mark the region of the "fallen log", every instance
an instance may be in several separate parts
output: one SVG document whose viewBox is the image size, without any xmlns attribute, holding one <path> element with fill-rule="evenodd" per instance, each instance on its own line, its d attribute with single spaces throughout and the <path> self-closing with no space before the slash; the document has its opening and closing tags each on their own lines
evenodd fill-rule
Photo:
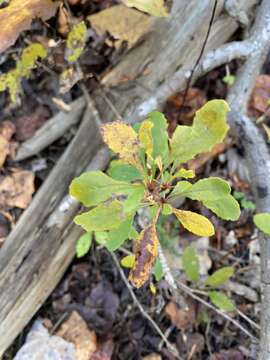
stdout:
<svg viewBox="0 0 270 360">
<path fill-rule="evenodd" d="M 69 182 L 90 164 L 92 168 L 103 168 L 108 161 L 108 152 L 104 149 L 98 152 L 92 163 L 91 160 L 102 142 L 98 135 L 97 116 L 94 107 L 89 103 L 78 132 L 34 198 L 32 203 L 19 220 L 16 226 L 4 244 L 0 252 L 0 357 L 40 307 L 55 287 L 73 258 L 75 250 L 75 243 L 82 231 L 72 224 L 72 218 L 79 208 L 78 204 L 67 195 Z M 167 77 L 173 74 L 178 68 L 194 65 L 201 48 L 207 29 L 212 10 L 213 2 L 208 0 L 176 0 L 171 15 L 168 19 L 157 19 L 150 33 L 136 48 L 132 49 L 116 67 L 103 78 L 101 86 L 93 95 L 102 119 L 114 120 L 118 113 L 125 118 L 131 113 L 138 112 L 138 105 L 147 100 L 163 84 Z M 207 49 L 210 50 L 221 45 L 230 38 L 238 26 L 237 21 L 228 15 L 222 14 L 223 1 L 219 1 L 215 21 Z M 250 9 L 256 0 L 241 1 L 243 9 Z M 128 76 L 131 80 L 122 82 Z"/>
</svg>

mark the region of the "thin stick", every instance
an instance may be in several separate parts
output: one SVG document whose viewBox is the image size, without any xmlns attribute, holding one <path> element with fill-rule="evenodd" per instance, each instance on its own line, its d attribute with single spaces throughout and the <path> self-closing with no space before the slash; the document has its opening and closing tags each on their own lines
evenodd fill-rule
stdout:
<svg viewBox="0 0 270 360">
<path fill-rule="evenodd" d="M 116 256 L 112 251 L 111 255 L 115 264 L 119 271 L 120 275 L 126 286 L 135 304 L 141 312 L 142 316 L 146 318 L 151 324 L 154 329 L 155 329 L 162 339 L 167 346 L 179 360 L 183 360 L 178 352 L 173 345 L 169 342 L 167 338 L 157 324 L 151 317 L 144 309 L 140 302 L 138 300 L 133 290 L 131 285 L 127 279 L 125 275 L 123 270 L 119 264 L 118 260 Z"/>
<path fill-rule="evenodd" d="M 208 40 L 213 23 L 217 6 L 217 0 L 215 0 L 215 1 L 211 15 L 205 39 L 204 40 L 200 53 L 197 59 L 195 64 L 190 73 L 190 75 L 188 79 L 184 93 L 183 100 L 183 104 L 181 108 L 182 110 L 184 107 L 188 91 L 193 78 L 193 75 L 202 57 Z M 181 110 L 180 109 L 179 115 L 181 114 Z"/>
<path fill-rule="evenodd" d="M 197 296 L 190 288 L 182 283 L 177 283 L 179 289 L 183 291 L 193 298 L 194 299 L 201 303 L 205 306 L 214 311 L 233 324 L 239 329 L 243 332 L 254 341 L 258 342 L 259 340 L 246 329 L 234 319 L 231 317 L 226 313 L 216 308 L 211 304 L 206 301 L 201 297 Z"/>
</svg>

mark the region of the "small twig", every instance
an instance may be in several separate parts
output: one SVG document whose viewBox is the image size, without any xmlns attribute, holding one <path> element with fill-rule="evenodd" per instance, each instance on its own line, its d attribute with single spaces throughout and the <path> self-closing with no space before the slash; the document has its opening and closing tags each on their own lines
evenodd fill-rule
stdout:
<svg viewBox="0 0 270 360">
<path fill-rule="evenodd" d="M 164 273 L 165 271 L 165 276 L 169 274 L 169 277 L 173 279 L 173 284 L 176 285 L 177 289 L 184 291 L 186 293 L 194 299 L 201 303 L 207 307 L 213 310 L 224 318 L 232 323 L 238 328 L 241 330 L 248 336 L 254 340 L 258 341 L 258 339 L 254 336 L 246 329 L 234 319 L 224 312 L 215 307 L 211 304 L 206 301 L 200 296 L 196 295 L 197 291 L 197 290 L 190 289 L 188 286 L 175 280 L 169 266 L 167 262 L 167 260 L 160 246 L 159 247 L 161 252 L 162 260 L 161 262 Z M 254 326 L 255 323 L 245 315 L 244 319 Z M 180 296 L 179 295 L 175 288 L 171 286 L 175 294 L 175 295 Z M 202 292 L 200 292 L 200 295 L 207 295 Z M 160 252 L 159 254 L 160 259 L 161 261 Z"/>
<path fill-rule="evenodd" d="M 258 339 L 234 319 L 231 317 L 226 313 L 213 306 L 213 305 L 209 303 L 201 297 L 197 296 L 190 288 L 182 283 L 178 282 L 177 284 L 179 289 L 180 290 L 184 291 L 186 293 L 195 300 L 196 300 L 201 303 L 208 308 L 214 311 L 233 324 L 239 329 L 243 332 L 254 341 L 258 342 Z"/>
<path fill-rule="evenodd" d="M 215 0 L 208 27 L 207 31 L 201 50 L 197 59 L 191 71 L 190 75 L 188 79 L 184 93 L 183 99 L 183 103 L 179 113 L 179 116 L 181 113 L 181 109 L 183 109 L 185 104 L 186 99 L 188 92 L 190 86 L 193 78 L 193 75 L 202 57 L 208 40 L 213 23 L 216 11 L 218 1 L 216 0 Z"/>
<path fill-rule="evenodd" d="M 134 302 L 140 311 L 143 317 L 144 317 L 150 322 L 154 329 L 155 329 L 166 345 L 173 353 L 179 360 L 183 360 L 173 345 L 169 342 L 167 338 L 157 324 L 152 318 L 144 309 L 140 302 L 138 300 L 133 290 L 131 285 L 127 279 L 123 270 L 119 264 L 118 260 L 116 256 L 112 251 L 111 253 L 110 253 L 116 266 L 117 267 L 121 277 L 125 284 Z"/>
<path fill-rule="evenodd" d="M 259 330 L 261 329 L 260 326 L 247 316 L 241 311 L 238 309 L 236 309 L 236 310 L 240 317 L 241 317 L 246 320 L 249 324 Z"/>
</svg>

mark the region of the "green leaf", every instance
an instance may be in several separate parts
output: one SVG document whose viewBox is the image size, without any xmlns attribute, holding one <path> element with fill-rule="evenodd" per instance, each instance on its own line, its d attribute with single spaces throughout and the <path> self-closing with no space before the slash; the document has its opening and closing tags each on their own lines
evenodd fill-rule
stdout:
<svg viewBox="0 0 270 360">
<path fill-rule="evenodd" d="M 199 259 L 196 251 L 193 247 L 189 246 L 185 248 L 185 249 L 182 256 L 182 264 L 185 272 L 189 280 L 194 281 L 198 281 L 200 278 L 200 274 L 199 272 L 200 268 Z"/>
<path fill-rule="evenodd" d="M 227 75 L 222 78 L 224 79 L 222 79 L 225 84 L 229 85 L 233 85 L 235 81 L 235 76 L 233 75 Z"/>
<path fill-rule="evenodd" d="M 221 198 L 213 201 L 202 201 L 203 205 L 210 209 L 214 213 L 221 218 L 225 220 L 230 220 L 235 221 L 239 219 L 241 213 L 240 208 L 238 202 L 234 199 L 232 195 L 228 195 L 226 196 Z"/>
<path fill-rule="evenodd" d="M 76 244 L 76 254 L 78 258 L 82 257 L 87 254 L 91 246 L 92 242 L 92 233 L 85 233 L 79 238 Z"/>
<path fill-rule="evenodd" d="M 151 130 L 152 134 L 153 142 L 153 158 L 157 158 L 159 155 L 162 159 L 164 164 L 168 161 L 169 151 L 167 125 L 168 127 L 167 121 L 165 117 L 162 113 L 156 111 L 149 113 L 147 120 L 153 123 L 153 126 Z"/>
<path fill-rule="evenodd" d="M 237 220 L 240 215 L 240 208 L 238 203 L 232 195 L 230 195 L 231 189 L 229 184 L 225 180 L 215 177 L 211 177 L 204 179 L 200 180 L 194 184 L 191 184 L 186 181 L 182 181 L 178 182 L 171 196 L 180 196 L 187 197 L 193 200 L 197 200 L 202 202 L 204 206 L 205 206 L 211 210 L 217 215 L 223 219 L 228 220 Z"/>
<path fill-rule="evenodd" d="M 126 220 L 121 223 L 120 226 L 107 232 L 107 238 L 105 244 L 106 248 L 110 251 L 114 251 L 118 249 L 129 237 L 133 220 L 133 215 Z"/>
<path fill-rule="evenodd" d="M 78 225 L 82 226 L 87 232 L 96 231 L 102 231 L 114 229 L 119 227 L 121 223 L 125 220 L 124 216 L 122 203 L 116 200 L 108 204 L 101 204 L 89 211 L 76 216 L 73 221 Z"/>
<path fill-rule="evenodd" d="M 238 200 L 242 208 L 248 210 L 255 210 L 256 208 L 256 207 L 255 203 L 250 200 L 248 200 L 247 196 L 246 198 L 246 194 L 242 192 L 234 191 L 233 195 L 236 200 Z"/>
<path fill-rule="evenodd" d="M 162 215 L 166 216 L 172 214 L 173 210 L 172 206 L 170 204 L 166 203 L 164 205 L 163 203 L 162 211 Z"/>
<path fill-rule="evenodd" d="M 130 7 L 134 7 L 153 16 L 161 17 L 168 16 L 168 11 L 165 4 L 164 0 L 146 0 L 148 1 L 142 0 L 123 0 L 124 4 Z"/>
<path fill-rule="evenodd" d="M 207 293 L 211 301 L 215 306 L 224 311 L 233 311 L 235 308 L 234 304 L 231 301 L 224 293 L 215 291 L 211 291 Z"/>
<path fill-rule="evenodd" d="M 228 281 L 231 276 L 233 276 L 234 272 L 234 268 L 230 266 L 226 267 L 224 267 L 220 269 L 215 272 L 210 276 L 208 278 L 205 283 L 205 284 L 213 287 L 218 286 L 225 283 L 227 281 Z"/>
<path fill-rule="evenodd" d="M 128 268 L 132 268 L 134 266 L 135 262 L 135 255 L 129 255 L 125 256 L 125 257 L 121 259 L 120 263 L 123 267 Z"/>
<path fill-rule="evenodd" d="M 229 128 L 226 122 L 226 115 L 229 110 L 228 104 L 223 100 L 210 100 L 201 109 L 196 112 L 195 118 L 192 126 L 177 126 L 170 143 L 171 145 L 171 162 L 174 162 L 174 166 L 177 166 L 193 158 L 198 154 L 209 151 L 213 148 L 213 146 L 223 141 Z"/>
<path fill-rule="evenodd" d="M 255 225 L 263 232 L 268 235 L 270 235 L 270 213 L 259 213 L 261 214 L 256 214 L 253 218 Z"/>
<path fill-rule="evenodd" d="M 135 189 L 141 185 L 127 183 L 120 181 L 115 180 L 111 178 L 107 175 L 100 171 L 93 171 L 91 172 L 87 172 L 76 178 L 72 182 L 69 189 L 70 195 L 74 197 L 81 202 L 84 206 L 93 206 L 98 204 L 103 201 L 108 200 L 111 196 L 115 194 L 120 195 L 127 195 Z"/>
<path fill-rule="evenodd" d="M 96 242 L 100 245 L 105 246 L 107 241 L 108 235 L 109 234 L 105 231 L 96 231 L 95 234 L 95 238 Z"/>
<path fill-rule="evenodd" d="M 108 170 L 108 175 L 115 180 L 127 182 L 131 182 L 137 180 L 142 180 L 143 177 L 140 173 L 134 166 L 124 163 L 120 160 L 115 160 L 111 161 L 110 166 Z"/>
<path fill-rule="evenodd" d="M 128 196 L 126 200 L 124 201 L 123 202 L 124 212 L 128 214 L 131 213 L 135 212 L 140 207 L 142 199 L 143 199 L 145 191 L 145 187 L 142 185 L 137 184 L 139 185 L 135 187 L 130 191 Z"/>
<path fill-rule="evenodd" d="M 67 38 L 66 47 L 66 59 L 70 62 L 74 62 L 78 60 L 78 59 L 81 55 L 84 49 L 87 38 L 87 29 L 86 25 L 84 21 L 81 22 L 73 26 L 72 30 L 69 33 Z"/>
<path fill-rule="evenodd" d="M 131 226 L 130 231 L 128 237 L 130 240 L 137 240 L 137 239 L 139 236 L 139 234 L 133 226 Z"/>
<path fill-rule="evenodd" d="M 174 178 L 180 177 L 181 178 L 189 179 L 190 178 L 194 178 L 195 176 L 195 172 L 192 170 L 188 170 L 184 168 L 182 168 L 176 172 L 174 176 Z"/>
<path fill-rule="evenodd" d="M 153 267 L 153 273 L 156 281 L 158 282 L 163 278 L 164 274 L 163 270 L 159 257 L 157 257 L 156 261 Z"/>
</svg>

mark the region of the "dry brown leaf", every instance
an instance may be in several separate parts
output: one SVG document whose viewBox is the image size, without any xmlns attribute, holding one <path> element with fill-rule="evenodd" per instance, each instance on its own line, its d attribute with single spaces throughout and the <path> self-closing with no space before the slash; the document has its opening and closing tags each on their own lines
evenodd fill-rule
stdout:
<svg viewBox="0 0 270 360">
<path fill-rule="evenodd" d="M 0 168 L 2 167 L 6 159 L 6 158 L 11 152 L 10 142 L 11 138 L 15 131 L 15 127 L 13 123 L 9 121 L 5 121 L 1 124 L 0 131 Z"/>
<path fill-rule="evenodd" d="M 148 29 L 152 20 L 150 17 L 134 9 L 129 8 L 123 5 L 119 4 L 106 9 L 88 17 L 88 19 L 98 35 L 102 35 L 107 32 L 111 34 L 116 41 L 115 46 L 118 47 L 121 45 L 121 42 L 125 41 L 128 43 L 128 47 L 131 48 Z"/>
<path fill-rule="evenodd" d="M 17 118 L 15 122 L 16 126 L 16 134 L 15 136 L 16 140 L 21 141 L 25 141 L 31 138 L 38 129 L 49 119 L 50 115 L 50 113 L 47 107 L 43 106 L 38 106 L 35 110 L 28 114 Z"/>
<path fill-rule="evenodd" d="M 189 88 L 184 101 L 184 95 L 185 91 L 179 92 L 173 95 L 168 99 L 166 104 L 165 111 L 166 116 L 169 120 L 170 124 L 170 133 L 172 132 L 178 123 L 186 125 L 191 125 L 193 121 L 196 111 L 202 107 L 207 101 L 205 93 L 201 90 L 197 88 Z"/>
<path fill-rule="evenodd" d="M 67 10 L 62 3 L 59 8 L 57 23 L 57 29 L 60 34 L 64 36 L 66 36 L 68 33 L 70 29 L 69 24 L 70 18 L 69 14 Z"/>
<path fill-rule="evenodd" d="M 8 6 L 0 10 L 0 21 L 1 25 L 0 40 L 0 53 L 6 50 L 9 46 L 13 45 L 21 32 L 30 28 L 32 20 L 37 17 L 46 20 L 54 15 L 58 6 L 59 2 L 50 0 L 11 0 Z"/>
<path fill-rule="evenodd" d="M 61 337 L 69 342 L 71 342 L 75 345 L 76 351 L 76 360 L 89 360 L 95 352 L 97 347 L 97 343 L 96 336 L 95 332 L 89 330 L 87 325 L 83 318 L 75 311 L 73 311 L 68 319 L 62 324 L 61 328 L 57 331 L 56 335 Z"/>
<path fill-rule="evenodd" d="M 104 342 L 98 344 L 98 347 L 95 353 L 88 359 L 91 360 L 111 360 L 112 354 L 113 354 L 114 344 L 112 340 L 110 339 L 109 339 Z"/>
<path fill-rule="evenodd" d="M 135 287 L 139 288 L 148 280 L 154 262 L 157 256 L 158 252 L 158 244 L 159 242 L 157 236 L 155 223 L 152 223 L 141 232 L 137 241 L 136 240 L 135 262 L 134 266 L 131 270 L 129 275 L 129 279 Z"/>
<path fill-rule="evenodd" d="M 162 360 L 162 358 L 159 354 L 153 353 L 151 354 L 146 356 L 141 359 L 143 360 Z"/>
<path fill-rule="evenodd" d="M 21 169 L 12 169 L 12 173 L 9 175 L 0 177 L 0 209 L 16 207 L 24 209 L 28 206 L 32 199 L 32 195 L 35 189 L 34 186 L 34 174 L 29 171 Z"/>
<path fill-rule="evenodd" d="M 270 112 L 270 106 L 269 102 L 270 96 L 270 75 L 259 75 L 256 80 L 256 83 L 250 99 L 249 109 L 250 115 L 255 116 L 259 116 L 266 112 L 269 116 Z"/>
<path fill-rule="evenodd" d="M 195 306 L 194 303 L 190 302 L 189 304 L 189 308 L 187 310 L 178 308 L 178 306 L 172 301 L 167 304 L 165 308 L 165 312 L 169 317 L 171 321 L 178 329 L 183 330 L 192 327 L 196 320 Z"/>
</svg>

